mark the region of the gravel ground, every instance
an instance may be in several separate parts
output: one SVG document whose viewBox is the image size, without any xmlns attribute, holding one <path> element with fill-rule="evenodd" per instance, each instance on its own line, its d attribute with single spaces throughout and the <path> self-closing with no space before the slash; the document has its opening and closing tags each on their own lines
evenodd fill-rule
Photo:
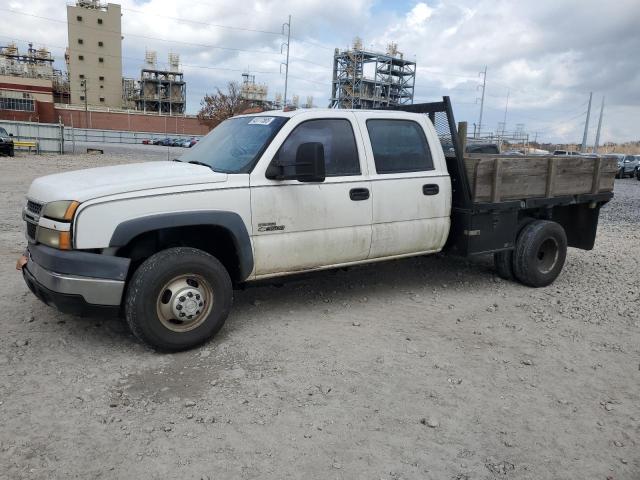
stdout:
<svg viewBox="0 0 640 480">
<path fill-rule="evenodd" d="M 102 164 L 124 163 L 133 159 L 161 160 L 167 149 L 137 148 L 134 153 L 112 152 L 104 155 L 26 156 L 1 158 L 0 195 L 0 309 L 2 316 L 0 343 L 0 479 L 104 478 L 197 479 L 255 478 L 480 479 L 640 479 L 640 228 L 640 183 L 634 179 L 616 180 L 615 199 L 603 209 L 596 248 L 590 252 L 571 249 L 562 276 L 548 289 L 532 289 L 501 280 L 493 272 L 488 258 L 470 262 L 437 255 L 320 274 L 280 287 L 258 287 L 236 293 L 234 310 L 219 336 L 201 348 L 181 354 L 161 355 L 145 349 L 132 338 L 122 321 L 115 319 L 87 319 L 63 315 L 37 301 L 13 267 L 24 245 L 20 212 L 30 180 L 42 174 Z"/>
</svg>

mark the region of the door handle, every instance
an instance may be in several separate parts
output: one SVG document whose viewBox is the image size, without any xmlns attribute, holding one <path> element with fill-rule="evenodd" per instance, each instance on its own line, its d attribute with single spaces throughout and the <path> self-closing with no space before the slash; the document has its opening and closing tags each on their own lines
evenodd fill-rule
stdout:
<svg viewBox="0 0 640 480">
<path fill-rule="evenodd" d="M 427 185 L 423 185 L 422 190 L 424 195 L 437 195 L 439 192 L 439 185 L 435 184 L 425 184 Z"/>
<path fill-rule="evenodd" d="M 349 195 L 351 200 L 356 201 L 360 201 L 369 199 L 370 195 L 369 189 L 365 188 L 354 188 L 350 190 Z"/>
</svg>

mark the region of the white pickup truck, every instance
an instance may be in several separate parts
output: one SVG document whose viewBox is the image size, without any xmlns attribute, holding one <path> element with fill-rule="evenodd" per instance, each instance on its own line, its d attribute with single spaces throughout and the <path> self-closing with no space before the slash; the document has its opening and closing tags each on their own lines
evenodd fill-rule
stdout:
<svg viewBox="0 0 640 480">
<path fill-rule="evenodd" d="M 18 265 L 29 288 L 43 301 L 69 313 L 112 310 L 123 314 L 133 333 L 142 341 L 164 352 L 188 349 L 210 339 L 223 325 L 232 306 L 233 288 L 254 281 L 297 273 L 433 253 L 444 249 L 458 255 L 494 253 L 499 274 L 533 286 L 546 286 L 556 278 L 564 264 L 567 245 L 590 249 L 594 243 L 599 207 L 611 198 L 611 192 L 565 198 L 532 199 L 478 203 L 473 201 L 448 97 L 442 102 L 410 106 L 414 112 L 325 110 L 275 111 L 234 117 L 219 125 L 192 149 L 175 161 L 138 163 L 61 173 L 36 179 L 30 187 L 23 212 L 28 246 Z M 440 141 L 451 154 L 446 157 Z"/>
</svg>

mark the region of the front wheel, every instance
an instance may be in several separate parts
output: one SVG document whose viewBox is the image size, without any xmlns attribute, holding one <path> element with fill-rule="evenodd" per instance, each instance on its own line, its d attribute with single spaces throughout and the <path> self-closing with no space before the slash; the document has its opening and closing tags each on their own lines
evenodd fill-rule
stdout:
<svg viewBox="0 0 640 480">
<path fill-rule="evenodd" d="M 222 328 L 229 313 L 232 302 L 232 284 L 227 270 L 216 258 L 201 250 L 185 247 L 166 249 L 155 254 L 145 261 L 134 273 L 127 290 L 125 305 L 125 318 L 132 332 L 139 340 L 156 349 L 163 351 L 180 351 L 194 347 L 208 340 Z"/>
<path fill-rule="evenodd" d="M 523 284 L 534 287 L 544 287 L 552 283 L 559 275 L 566 259 L 567 247 L 567 240 L 565 231 L 558 223 L 544 220 L 537 220 L 525 226 L 518 238 L 514 255 L 513 269 L 515 277 Z"/>
</svg>

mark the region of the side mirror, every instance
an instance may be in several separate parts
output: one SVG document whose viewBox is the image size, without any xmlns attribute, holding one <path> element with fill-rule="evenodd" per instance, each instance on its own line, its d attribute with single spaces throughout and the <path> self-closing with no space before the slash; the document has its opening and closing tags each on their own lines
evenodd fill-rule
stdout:
<svg viewBox="0 0 640 480">
<path fill-rule="evenodd" d="M 9 133 L 9 137 L 13 137 L 15 135 L 13 133 Z"/>
<path fill-rule="evenodd" d="M 323 182 L 326 176 L 325 167 L 324 148 L 322 143 L 316 142 L 308 142 L 300 145 L 297 150 L 296 155 L 295 171 L 297 179 L 302 182 Z"/>
<path fill-rule="evenodd" d="M 284 163 L 276 160 L 267 168 L 266 177 L 270 179 L 281 180 L 297 180 L 301 182 L 324 182 L 326 175 L 325 168 L 324 149 L 323 144 L 318 142 L 307 142 L 299 145 L 296 154 L 295 163 Z"/>
</svg>

